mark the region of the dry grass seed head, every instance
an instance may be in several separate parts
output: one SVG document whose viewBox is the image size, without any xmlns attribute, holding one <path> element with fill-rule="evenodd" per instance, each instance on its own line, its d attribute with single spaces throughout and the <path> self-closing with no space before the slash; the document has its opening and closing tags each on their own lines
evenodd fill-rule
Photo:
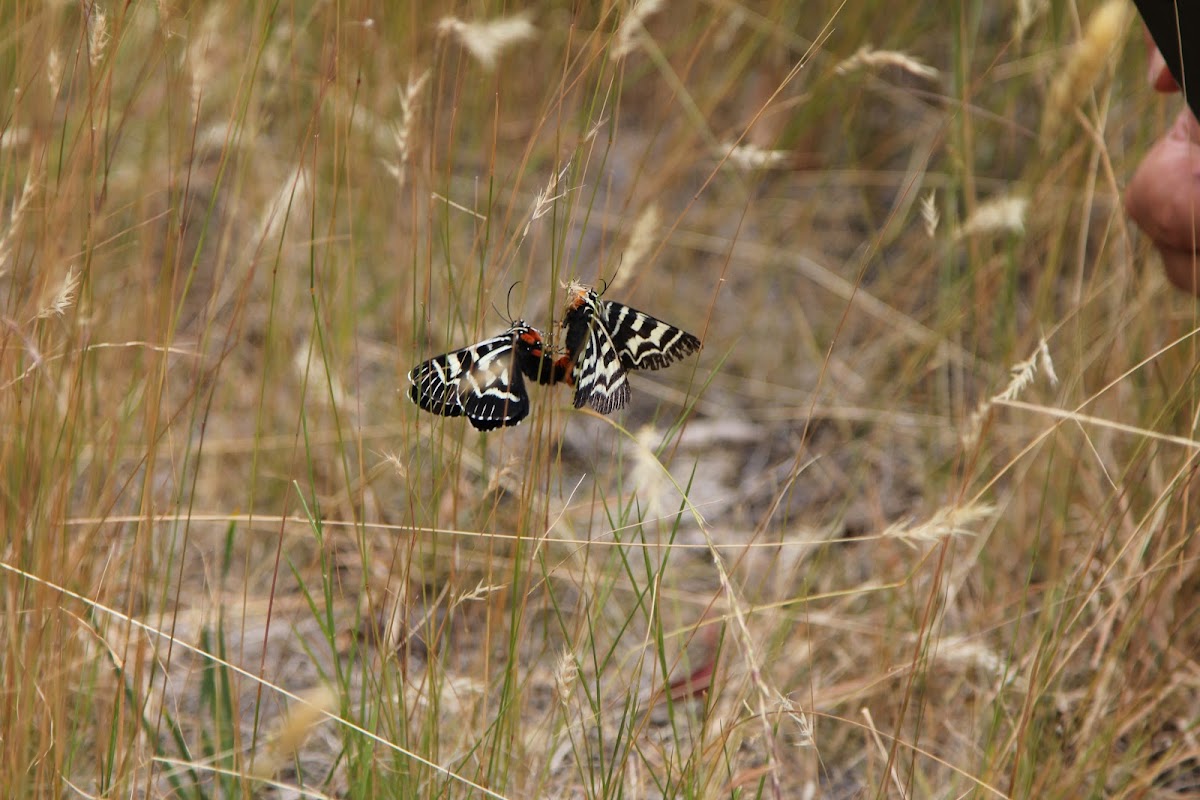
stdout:
<svg viewBox="0 0 1200 800">
<path fill-rule="evenodd" d="M 225 5 L 217 3 L 210 6 L 194 32 L 189 36 L 186 51 L 186 62 L 190 71 L 192 96 L 191 101 L 193 109 L 198 108 L 200 99 L 219 74 L 221 69 L 218 47 L 225 42 Z"/>
<path fill-rule="evenodd" d="M 1056 386 L 1059 381 L 1051 357 L 1047 340 L 1043 337 L 1039 343 L 1038 349 L 1039 363 L 1043 371 L 1046 375 L 1052 386 Z"/>
<path fill-rule="evenodd" d="M 50 97 L 52 101 L 57 99 L 61 85 L 63 74 L 63 69 L 62 60 L 57 48 L 51 48 L 47 55 L 46 68 L 46 76 Z"/>
<path fill-rule="evenodd" d="M 1044 340 L 1042 340 L 1032 355 L 1027 359 L 1014 365 L 1010 371 L 1011 376 L 1010 381 L 1002 391 L 991 398 L 992 402 L 1016 399 L 1032 382 L 1036 376 L 1039 365 L 1048 361 L 1048 356 L 1043 354 L 1048 351 L 1044 348 Z M 1052 375 L 1050 376 L 1052 384 L 1056 382 L 1056 377 Z"/>
<path fill-rule="evenodd" d="M 774 168 L 788 163 L 792 156 L 791 152 L 784 150 L 770 150 L 761 148 L 752 144 L 743 144 L 737 145 L 727 144 L 720 147 L 717 156 L 738 168 L 746 170 L 767 169 Z"/>
<path fill-rule="evenodd" d="M 403 188 L 406 183 L 408 166 L 411 158 L 411 142 L 419 105 L 420 96 L 431 74 L 431 70 L 426 70 L 418 76 L 410 78 L 403 90 L 399 90 L 399 121 L 393 125 L 393 136 L 396 153 L 395 161 L 383 160 L 384 166 L 397 182 L 399 188 Z"/>
<path fill-rule="evenodd" d="M 835 74 L 844 75 L 857 70 L 866 68 L 877 69 L 883 67 L 895 67 L 915 76 L 930 80 L 937 79 L 940 74 L 938 70 L 901 51 L 876 50 L 864 45 L 852 56 L 839 63 L 835 68 Z"/>
<path fill-rule="evenodd" d="M 29 128 L 23 127 L 12 127 L 0 131 L 0 152 L 26 145 L 31 140 L 31 132 Z"/>
<path fill-rule="evenodd" d="M 514 45 L 535 38 L 537 30 L 526 13 L 509 17 L 504 17 L 482 22 L 469 22 L 450 16 L 444 17 L 437 25 L 438 34 L 445 36 L 453 36 L 479 63 L 484 69 L 490 71 L 494 69 L 502 52 Z"/>
<path fill-rule="evenodd" d="M 647 19 L 661 9 L 664 4 L 662 0 L 637 0 L 623 19 L 614 37 L 614 43 L 610 51 L 610 59 L 617 60 L 629 54 L 634 49 L 637 39 L 644 30 L 644 24 Z"/>
<path fill-rule="evenodd" d="M 657 205 L 652 203 L 644 209 L 637 219 L 631 232 L 617 272 L 609 283 L 609 288 L 618 290 L 626 286 L 634 274 L 638 272 L 643 262 L 654 246 L 656 234 L 661 227 L 662 213 Z"/>
<path fill-rule="evenodd" d="M 578 665 L 572 652 L 568 649 L 563 649 L 554 671 L 554 682 L 557 698 L 564 711 L 568 709 L 569 701 L 575 683 L 578 677 Z"/>
<path fill-rule="evenodd" d="M 395 475 L 399 479 L 404 480 L 408 478 L 409 472 L 408 468 L 401 458 L 399 454 L 395 452 L 385 452 L 381 454 L 383 463 L 391 467 Z"/>
<path fill-rule="evenodd" d="M 297 166 L 284 178 L 275 194 L 268 203 L 254 236 L 249 240 L 257 245 L 261 243 L 274 240 L 282 233 L 289 214 L 294 209 L 302 209 L 309 195 L 311 183 L 307 170 L 302 166 Z"/>
<path fill-rule="evenodd" d="M 504 584 L 487 585 L 481 579 L 473 589 L 461 592 L 454 596 L 449 603 L 449 609 L 452 610 L 465 603 L 482 600 L 495 593 L 502 591 L 507 588 Z"/>
<path fill-rule="evenodd" d="M 995 515 L 996 508 L 990 504 L 976 503 L 969 503 L 962 506 L 951 506 L 939 508 L 924 522 L 913 524 L 899 523 L 888 527 L 881 535 L 886 538 L 892 538 L 914 546 L 919 542 L 926 543 L 939 541 L 947 537 L 958 535 L 975 535 L 979 523 L 989 520 Z"/>
<path fill-rule="evenodd" d="M 957 233 L 958 238 L 1000 231 L 1007 231 L 1015 233 L 1023 233 L 1027 208 L 1029 203 L 1028 199 L 1020 196 L 1007 195 L 991 199 L 980 205 L 976 210 L 963 224 Z"/>
<path fill-rule="evenodd" d="M 79 284 L 79 274 L 75 272 L 73 267 L 69 267 L 66 274 L 51 299 L 37 312 L 36 319 L 42 319 L 54 316 L 62 317 L 73 304 Z"/>
<path fill-rule="evenodd" d="M 339 697 L 335 690 L 325 684 L 307 692 L 291 705 L 280 723 L 278 732 L 252 760 L 249 771 L 252 776 L 261 780 L 270 779 L 294 758 L 294 754 L 302 747 L 320 723 L 336 715 L 339 705 Z"/>
<path fill-rule="evenodd" d="M 1013 24 L 1013 39 L 1019 41 L 1023 39 L 1035 21 L 1045 13 L 1049 5 L 1048 0 L 1016 0 L 1016 14 Z"/>
<path fill-rule="evenodd" d="M 936 193 L 932 190 L 925 195 L 920 204 L 920 212 L 925 231 L 929 238 L 933 238 L 940 222 L 940 213 L 937 207 L 936 200 Z"/>
<path fill-rule="evenodd" d="M 661 438 L 659 432 L 651 425 L 645 425 L 637 431 L 635 439 L 638 446 L 633 455 L 633 465 L 630 478 L 630 485 L 636 488 L 643 519 L 648 520 L 660 518 L 664 513 L 666 493 L 672 484 L 665 467 L 656 456 L 654 450 Z"/>
<path fill-rule="evenodd" d="M 1061 128 L 1065 117 L 1083 102 L 1099 79 L 1106 65 L 1112 62 L 1112 57 L 1123 37 L 1133 14 L 1133 5 L 1126 0 L 1110 0 L 1095 11 L 1087 22 L 1081 38 L 1074 46 L 1051 86 L 1044 109 L 1040 139 L 1043 146 L 1048 145 Z"/>
<path fill-rule="evenodd" d="M 566 192 L 555 193 L 560 181 L 564 178 L 572 162 L 568 161 L 557 173 L 552 173 L 546 187 L 536 196 L 529 220 L 522 233 L 522 240 L 527 236 L 533 223 L 548 213 L 553 207 L 553 203 L 565 196 Z"/>
<path fill-rule="evenodd" d="M 107 28 L 107 17 L 103 7 L 100 3 L 93 3 L 88 10 L 87 16 L 88 38 L 88 54 L 89 62 L 93 68 L 97 67 L 102 60 L 110 39 L 110 35 Z"/>
<path fill-rule="evenodd" d="M 1025 360 L 1014 365 L 1010 371 L 1011 377 L 1009 383 L 998 393 L 985 400 L 970 416 L 962 440 L 965 447 L 969 448 L 974 446 L 982 430 L 983 422 L 995 403 L 1016 399 L 1032 382 L 1041 367 L 1052 387 L 1058 384 L 1058 377 L 1055 371 L 1046 339 L 1042 338 L 1032 354 Z"/>
<path fill-rule="evenodd" d="M 41 172 L 40 165 L 34 164 L 28 172 L 20 194 L 10 213 L 8 228 L 0 239 L 0 275 L 4 275 L 7 271 L 7 266 L 12 252 L 13 242 L 20 230 L 22 223 L 31 201 L 41 181 Z"/>
</svg>

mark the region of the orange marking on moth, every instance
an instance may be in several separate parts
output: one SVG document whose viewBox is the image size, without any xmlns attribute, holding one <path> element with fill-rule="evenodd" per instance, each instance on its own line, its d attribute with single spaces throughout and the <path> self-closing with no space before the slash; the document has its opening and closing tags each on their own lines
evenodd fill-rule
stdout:
<svg viewBox="0 0 1200 800">
<path fill-rule="evenodd" d="M 564 373 L 564 377 L 562 381 L 569 385 L 574 385 L 574 380 L 572 372 L 573 363 L 570 355 L 565 355 L 555 361 L 555 367 L 562 367 Z"/>
<path fill-rule="evenodd" d="M 539 334 L 535 331 L 528 331 L 520 334 L 519 338 L 533 349 L 531 351 L 534 357 L 540 358 L 542 355 L 542 340 Z"/>
<path fill-rule="evenodd" d="M 573 281 L 567 287 L 569 298 L 567 308 L 568 311 L 574 310 L 580 307 L 586 300 L 591 290 L 589 286 Z"/>
</svg>

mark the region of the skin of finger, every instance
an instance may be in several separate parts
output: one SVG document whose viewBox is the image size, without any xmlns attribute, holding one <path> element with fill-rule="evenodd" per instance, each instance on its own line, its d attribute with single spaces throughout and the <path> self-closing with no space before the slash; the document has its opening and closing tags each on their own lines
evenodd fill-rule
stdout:
<svg viewBox="0 0 1200 800">
<path fill-rule="evenodd" d="M 1173 286 L 1200 297 L 1200 274 L 1193 232 L 1196 224 L 1194 159 L 1197 154 L 1196 142 L 1200 142 L 1200 126 L 1192 114 L 1183 111 L 1167 134 L 1146 157 L 1124 195 L 1127 211 L 1137 224 L 1150 235 L 1160 253 L 1166 275 Z M 1155 91 L 1165 93 L 1179 92 L 1180 88 L 1147 29 L 1143 28 L 1143 37 L 1148 53 L 1148 81 Z M 1173 190 L 1180 175 L 1191 175 L 1191 192 L 1178 192 Z M 1178 167 L 1185 170 L 1179 173 L 1171 172 Z M 1181 201 L 1182 196 L 1188 198 L 1186 206 Z"/>
<path fill-rule="evenodd" d="M 1200 297 L 1200 260 L 1197 253 L 1191 250 L 1185 251 L 1160 247 L 1159 250 L 1163 263 L 1164 270 L 1170 283 L 1179 289 Z"/>
<path fill-rule="evenodd" d="M 1161 253 L 1168 278 L 1179 288 L 1200 295 L 1200 284 L 1195 267 L 1198 233 L 1200 229 L 1200 126 L 1188 111 L 1180 114 L 1170 132 L 1156 143 L 1140 164 L 1125 193 L 1125 206 L 1130 216 L 1150 237 Z"/>
<path fill-rule="evenodd" d="M 1148 54 L 1148 76 L 1149 82 L 1155 91 L 1166 93 L 1176 92 L 1180 91 L 1180 87 L 1170 72 L 1165 60 L 1158 49 L 1148 29 L 1143 26 L 1143 39 L 1146 45 Z"/>
<path fill-rule="evenodd" d="M 1149 70 L 1149 77 L 1151 85 L 1155 91 L 1166 93 L 1180 92 L 1180 87 L 1158 51 L 1154 50 L 1151 55 L 1151 62 Z"/>
<path fill-rule="evenodd" d="M 1200 132 L 1189 112 L 1183 112 L 1170 133 L 1158 141 L 1145 156 L 1130 182 L 1125 195 L 1126 209 L 1135 222 L 1159 245 L 1176 249 L 1192 249 L 1196 243 L 1196 234 L 1200 219 L 1200 145 L 1191 135 Z"/>
</svg>

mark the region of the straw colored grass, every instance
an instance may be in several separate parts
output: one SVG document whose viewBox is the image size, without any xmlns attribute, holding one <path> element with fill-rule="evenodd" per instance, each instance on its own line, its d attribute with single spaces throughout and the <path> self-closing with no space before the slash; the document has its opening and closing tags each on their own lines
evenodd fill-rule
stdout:
<svg viewBox="0 0 1200 800">
<path fill-rule="evenodd" d="M 1171 798 L 1200 787 L 1197 580 L 1197 304 L 1165 283 L 1155 257 L 1121 212 L 1123 181 L 1181 103 L 1148 91 L 1134 18 L 1125 3 L 983 5 L 619 3 L 606 6 L 214 3 L 15 3 L 0 48 L 9 79 L 0 104 L 0 768 L 6 796 L 166 797 Z M 530 386 L 532 412 L 520 426 L 484 434 L 409 403 L 407 371 L 421 361 L 529 320 L 561 349 L 564 290 L 576 281 L 703 337 L 703 351 L 662 371 L 633 373 L 630 407 L 606 417 L 571 407 L 569 387 Z"/>
</svg>

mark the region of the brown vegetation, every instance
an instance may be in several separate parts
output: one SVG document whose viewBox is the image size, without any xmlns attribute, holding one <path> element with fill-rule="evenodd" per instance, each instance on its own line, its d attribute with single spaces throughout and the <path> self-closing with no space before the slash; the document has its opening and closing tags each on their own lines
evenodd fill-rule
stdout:
<svg viewBox="0 0 1200 800">
<path fill-rule="evenodd" d="M 1168 287 L 1121 213 L 1120 188 L 1172 105 L 1147 91 L 1130 16 L 1086 24 L 1098 4 L 695 3 L 542 4 L 318 3 L 16 3 L 2 11 L 0 129 L 0 776 L 10 797 L 647 797 L 1174 797 L 1200 786 L 1195 494 L 1197 305 Z M 634 375 L 631 408 L 608 417 L 571 409 L 568 389 L 531 386 L 533 413 L 521 426 L 484 435 L 409 404 L 405 374 L 417 361 L 503 330 L 511 313 L 558 337 L 565 282 L 574 277 L 703 337 L 703 352 L 662 372 Z"/>
</svg>

